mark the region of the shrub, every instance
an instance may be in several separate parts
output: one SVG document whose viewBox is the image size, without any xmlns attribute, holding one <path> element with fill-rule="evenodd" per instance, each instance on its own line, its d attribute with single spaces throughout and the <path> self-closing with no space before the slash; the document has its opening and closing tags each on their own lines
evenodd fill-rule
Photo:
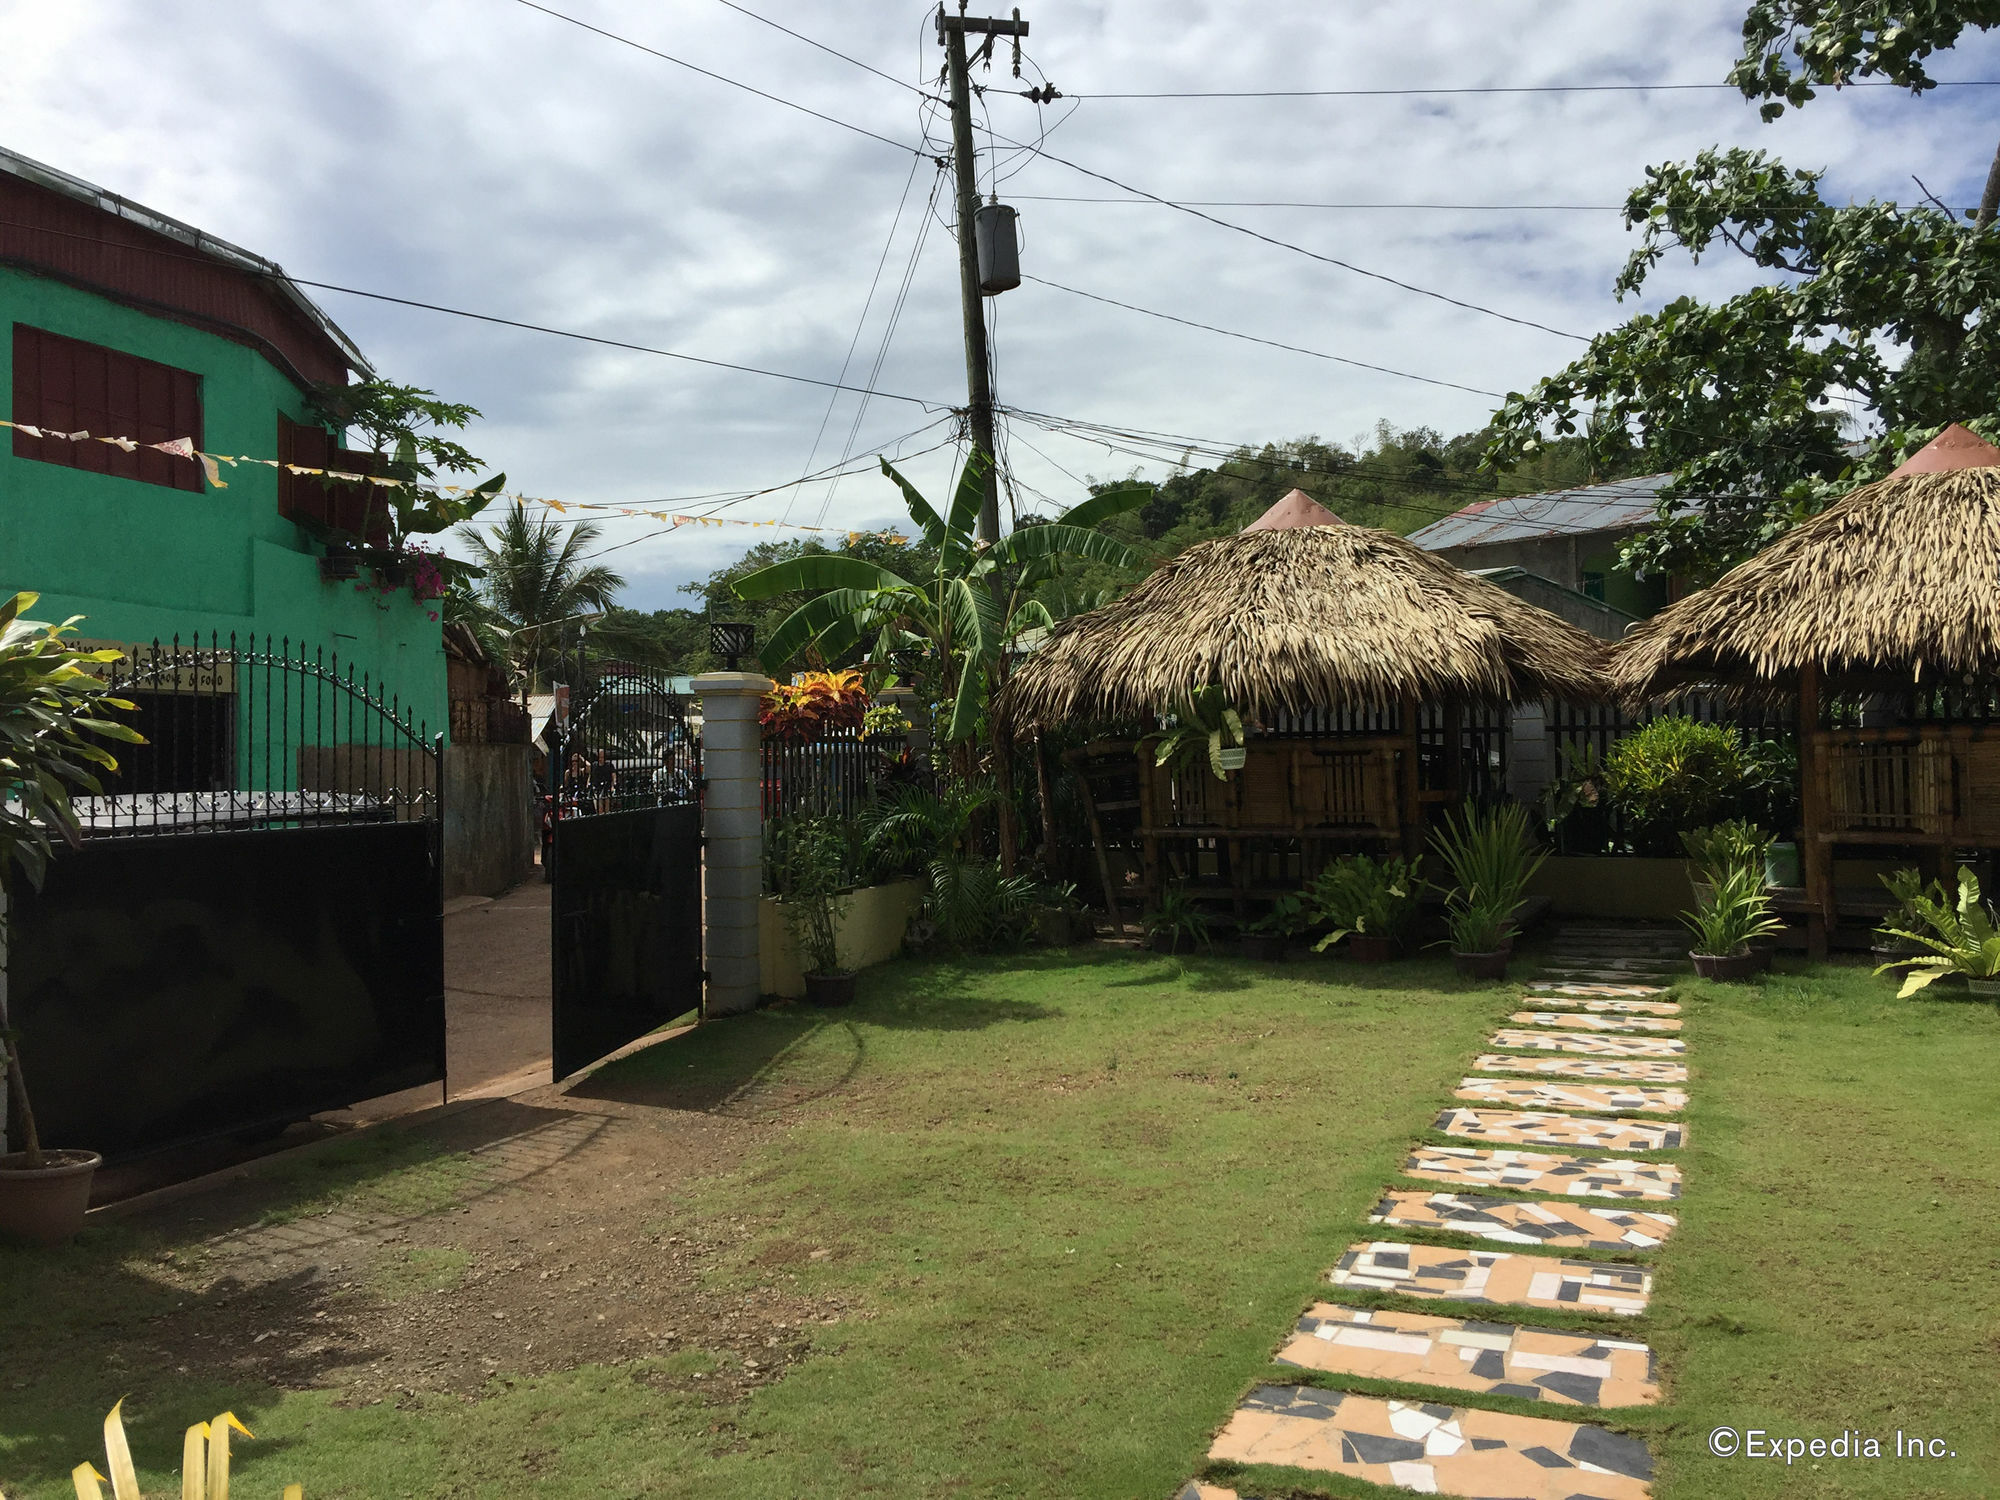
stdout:
<svg viewBox="0 0 2000 1500">
<path fill-rule="evenodd" d="M 1741 736 L 1734 727 L 1700 723 L 1682 716 L 1659 718 L 1618 742 L 1603 759 L 1606 794 L 1625 819 L 1640 852 L 1670 852 L 1679 831 L 1710 824 L 1736 808 L 1744 791 L 1745 769 Z"/>
<path fill-rule="evenodd" d="M 1419 870 L 1422 862 L 1390 857 L 1378 861 L 1360 853 L 1333 861 L 1321 870 L 1307 893 L 1307 902 L 1317 919 L 1331 924 L 1335 930 L 1315 946 L 1320 951 L 1355 933 L 1399 941 L 1405 937 L 1418 912 Z"/>
<path fill-rule="evenodd" d="M 1738 819 L 1684 832 L 1681 839 L 1694 878 L 1703 885 L 1715 886 L 1730 872 L 1737 869 L 1752 869 L 1761 885 L 1766 859 L 1773 841 L 1770 835 L 1749 821 Z"/>
</svg>

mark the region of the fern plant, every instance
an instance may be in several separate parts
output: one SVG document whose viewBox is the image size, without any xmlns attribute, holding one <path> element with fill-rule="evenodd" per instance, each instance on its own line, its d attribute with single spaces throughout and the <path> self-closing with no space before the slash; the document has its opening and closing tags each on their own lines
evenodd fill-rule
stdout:
<svg viewBox="0 0 2000 1500">
<path fill-rule="evenodd" d="M 1978 980 L 2000 978 L 2000 926 L 1996 926 L 1993 910 L 1982 898 L 1979 882 L 1970 869 L 1960 869 L 1956 903 L 1919 892 L 1912 895 L 1911 904 L 1928 931 L 1886 929 L 1895 935 L 1930 951 L 1877 967 L 1876 974 L 1898 969 L 1909 969 L 1897 998 L 1907 998 L 1946 975 L 1959 973 Z"/>
<path fill-rule="evenodd" d="M 1167 952 L 1178 952 L 1183 938 L 1187 939 L 1190 948 L 1208 949 L 1211 945 L 1209 920 L 1186 892 L 1177 888 L 1169 888 L 1163 893 L 1157 906 L 1142 915 L 1142 926 L 1149 940 L 1156 945 L 1164 939 Z"/>
<path fill-rule="evenodd" d="M 1405 937 L 1417 914 L 1421 860 L 1411 861 L 1391 856 L 1378 861 L 1365 854 L 1354 854 L 1331 862 L 1319 872 L 1305 898 L 1316 919 L 1331 924 L 1334 930 L 1313 946 L 1320 953 L 1349 936 L 1362 935 L 1400 941 Z"/>
</svg>

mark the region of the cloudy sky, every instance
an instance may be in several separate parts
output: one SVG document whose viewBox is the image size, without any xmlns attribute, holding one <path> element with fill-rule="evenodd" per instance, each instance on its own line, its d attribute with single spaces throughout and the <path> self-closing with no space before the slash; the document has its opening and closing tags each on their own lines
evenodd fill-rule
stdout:
<svg viewBox="0 0 2000 1500">
<path fill-rule="evenodd" d="M 550 8 L 853 126 L 829 124 L 510 0 L 0 0 L 9 61 L 0 78 L 0 142 L 268 256 L 302 277 L 819 380 L 877 387 L 873 401 L 794 383 L 325 292 L 313 293 L 386 374 L 482 409 L 469 445 L 526 491 L 568 500 L 691 510 L 838 464 L 901 451 L 923 487 L 946 485 L 952 404 L 965 401 L 955 253 L 923 139 L 946 140 L 946 119 L 925 102 L 941 62 L 925 6 L 742 0 L 750 9 L 881 70 L 881 78 L 714 0 L 551 0 Z M 1032 0 L 1023 82 L 997 57 L 980 125 L 1074 163 L 1164 198 L 1232 202 L 1205 212 L 1357 266 L 1558 330 L 1589 335 L 1626 315 L 1608 289 L 1631 241 L 1612 210 L 1646 167 L 1717 143 L 1764 146 L 1797 166 L 1827 166 L 1834 195 L 1915 197 L 1916 177 L 1955 205 L 1975 202 L 2000 130 L 2000 89 L 1851 90 L 1767 127 L 1731 92 L 1673 91 L 1205 99 L 1104 97 L 1119 94 L 1721 81 L 1735 53 L 1743 0 L 1446 0 L 1426 6 L 1281 0 Z M 1422 296 L 1147 202 L 1066 166 L 1003 146 L 980 163 L 1022 215 L 1024 272 L 1066 287 L 1322 352 L 1485 390 L 1521 389 L 1581 347 L 1565 338 Z M 1029 283 L 993 301 L 1000 401 L 1065 419 L 1236 444 L 1316 434 L 1347 443 L 1382 419 L 1455 433 L 1482 423 L 1490 398 L 1216 336 Z M 680 529 L 620 517 L 604 528 L 635 605 L 654 608 L 770 530 Z M 1074 502 L 1087 478 L 1172 467 L 1016 419 L 1009 451 L 1025 504 Z M 885 480 L 863 473 L 743 499 L 719 515 L 866 529 L 901 517 Z M 1741 267 L 1719 262 L 1660 275 L 1656 292 L 1721 294 L 1745 282 Z M 2000 44 L 1976 37 L 1937 66 L 1944 78 L 2000 78 Z M 1067 97 L 1043 110 L 1016 93 L 1044 75 Z M 1240 201 L 1388 207 L 1242 207 Z"/>
</svg>

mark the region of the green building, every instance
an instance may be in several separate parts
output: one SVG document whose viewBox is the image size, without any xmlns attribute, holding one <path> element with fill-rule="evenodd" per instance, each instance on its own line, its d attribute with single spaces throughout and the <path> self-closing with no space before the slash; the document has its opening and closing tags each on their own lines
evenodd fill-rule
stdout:
<svg viewBox="0 0 2000 1500">
<path fill-rule="evenodd" d="M 143 445 L 186 439 L 207 453 L 343 468 L 338 438 L 315 425 L 305 399 L 310 387 L 373 373 L 356 346 L 273 263 L 61 172 L 0 149 L 0 389 L 10 390 L 12 431 L 0 433 L 0 590 L 39 592 L 38 619 L 80 615 L 83 638 L 127 646 L 218 641 L 333 655 L 432 733 L 448 728 L 446 671 L 437 606 L 369 573 L 339 578 L 297 516 L 328 515 L 331 487 L 260 464 L 221 465 L 214 486 L 198 460 Z M 252 734 L 231 732 L 239 765 L 247 762 Z M 340 738 L 307 724 L 303 737 L 330 745 Z M 136 449 L 96 440 L 131 439 Z"/>
</svg>

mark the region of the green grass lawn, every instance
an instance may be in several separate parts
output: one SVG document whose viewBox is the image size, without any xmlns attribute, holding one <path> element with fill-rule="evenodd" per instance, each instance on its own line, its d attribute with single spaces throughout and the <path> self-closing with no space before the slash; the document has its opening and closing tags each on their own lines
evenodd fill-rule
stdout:
<svg viewBox="0 0 2000 1500">
<path fill-rule="evenodd" d="M 1097 953 L 894 965 L 867 976 L 852 1012 L 823 1016 L 788 1007 L 706 1027 L 614 1065 L 599 1082 L 626 1097 L 720 1097 L 753 1075 L 793 1084 L 786 1125 L 747 1159 L 690 1183 L 688 1213 L 743 1230 L 708 1276 L 745 1292 L 780 1274 L 854 1309 L 781 1379 L 726 1407 L 644 1377 L 702 1369 L 711 1351 L 493 1383 L 485 1396 L 344 1407 L 332 1392 L 250 1389 L 191 1370 L 167 1395 L 107 1364 L 140 1267 L 175 1247 L 142 1230 L 98 1231 L 65 1261 L 0 1252 L 0 1340 L 74 1336 L 75 1366 L 29 1390 L 14 1389 L 0 1351 L 0 1488 L 13 1500 L 67 1500 L 67 1466 L 95 1452 L 100 1415 L 122 1393 L 155 1414 L 137 1445 L 149 1492 L 173 1490 L 174 1422 L 234 1405 L 259 1433 L 238 1460 L 246 1496 L 301 1479 L 309 1500 L 458 1496 L 1078 1496 L 1163 1500 L 1200 1465 L 1209 1440 L 1362 1225 L 1372 1201 L 1519 989 L 1463 986 L 1431 959 L 1370 971 L 1318 960 L 1277 966 Z M 2000 1442 L 1990 1418 L 2000 1375 L 2000 1256 L 1994 1241 L 2000 1156 L 1999 1019 L 1989 1005 L 1894 1001 L 1886 982 L 1844 969 L 1750 987 L 1691 987 L 1687 1032 L 1695 1071 L 1682 1228 L 1662 1253 L 1654 1314 L 1624 1328 L 1659 1349 L 1670 1404 L 1614 1418 L 1655 1445 L 1664 1497 L 1985 1495 L 2000 1491 Z M 1944 1436 L 1956 1459 L 1784 1465 L 1704 1456 L 1705 1433 L 1722 1424 L 1810 1438 L 1852 1429 Z M 378 1148 L 373 1172 L 349 1166 L 301 1192 L 314 1204 L 355 1194 L 418 1209 L 453 1190 L 453 1164 Z M 417 1290 L 453 1268 L 423 1264 L 403 1272 Z M 1308 1493 L 1379 1493 L 1319 1482 Z"/>
</svg>

